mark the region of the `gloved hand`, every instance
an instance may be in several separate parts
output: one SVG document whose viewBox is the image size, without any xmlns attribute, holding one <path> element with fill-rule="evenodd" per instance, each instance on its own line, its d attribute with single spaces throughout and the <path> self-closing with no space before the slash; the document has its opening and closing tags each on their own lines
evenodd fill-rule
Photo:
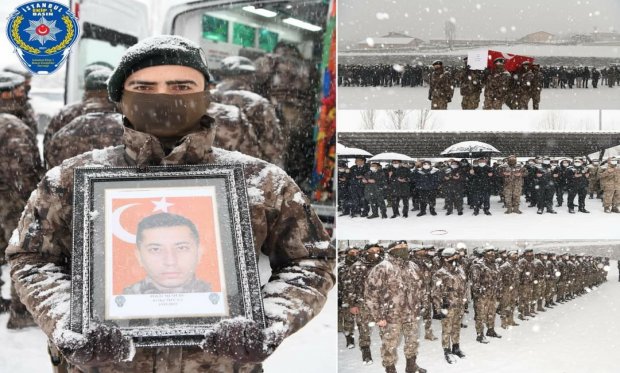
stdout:
<svg viewBox="0 0 620 373">
<path fill-rule="evenodd" d="M 433 315 L 433 319 L 440 320 L 444 319 L 446 316 L 447 315 L 442 312 L 440 312 L 444 310 L 442 310 L 439 312 L 434 311 Z M 447 314 L 447 311 L 446 312 Z"/>
<path fill-rule="evenodd" d="M 262 330 L 256 322 L 243 318 L 234 318 L 236 319 L 223 320 L 213 326 L 213 328 L 206 333 L 202 346 L 204 350 L 214 355 L 223 355 L 241 363 L 261 362 L 269 356 L 281 342 L 283 338 L 280 334 L 268 329 Z"/>
<path fill-rule="evenodd" d="M 65 358 L 74 365 L 83 366 L 95 366 L 115 362 L 131 360 L 135 351 L 131 337 L 124 336 L 118 327 L 102 324 L 95 324 L 85 335 L 65 330 L 55 334 L 54 342 L 56 346 Z"/>
</svg>

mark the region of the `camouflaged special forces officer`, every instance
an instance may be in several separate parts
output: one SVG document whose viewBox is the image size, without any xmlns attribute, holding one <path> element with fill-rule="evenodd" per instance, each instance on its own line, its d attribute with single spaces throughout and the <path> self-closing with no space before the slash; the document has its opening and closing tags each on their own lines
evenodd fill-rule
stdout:
<svg viewBox="0 0 620 373">
<path fill-rule="evenodd" d="M 283 170 L 262 160 L 213 147 L 215 132 L 212 119 L 205 114 L 209 101 L 207 86 L 210 76 L 203 51 L 192 41 L 179 36 L 161 35 L 145 39 L 128 49 L 110 78 L 108 88 L 110 99 L 119 103 L 125 118 L 123 145 L 81 155 L 70 159 L 48 172 L 31 196 L 18 227 L 18 232 L 6 251 L 13 281 L 18 294 L 56 350 L 61 352 L 61 368 L 70 372 L 97 371 L 103 373 L 165 371 L 172 372 L 208 370 L 247 373 L 262 372 L 261 363 L 274 352 L 283 339 L 300 329 L 320 311 L 335 280 L 333 273 L 335 252 L 320 221 L 299 188 Z M 85 335 L 69 331 L 69 319 L 71 278 L 70 271 L 72 240 L 71 222 L 73 213 L 73 169 L 82 166 L 107 167 L 142 167 L 152 165 L 225 164 L 238 163 L 243 169 L 248 188 L 256 188 L 260 198 L 249 198 L 250 216 L 255 249 L 269 258 L 273 273 L 262 289 L 267 329 L 261 329 L 254 321 L 246 319 L 220 320 L 206 333 L 200 347 L 135 348 L 130 338 L 123 335 L 119 328 L 108 324 L 96 324 Z"/>
<path fill-rule="evenodd" d="M 365 291 L 365 299 L 372 319 L 379 328 L 382 344 L 381 352 L 382 356 L 382 363 L 387 373 L 396 373 L 397 349 L 400 343 L 401 337 L 404 337 L 404 353 L 406 360 L 406 373 L 426 373 L 426 370 L 418 366 L 417 361 L 419 342 L 419 336 L 418 321 L 424 294 L 423 283 L 419 269 L 409 258 L 409 249 L 406 240 L 392 242 L 388 247 L 385 259 L 374 267 L 369 273 Z"/>
</svg>

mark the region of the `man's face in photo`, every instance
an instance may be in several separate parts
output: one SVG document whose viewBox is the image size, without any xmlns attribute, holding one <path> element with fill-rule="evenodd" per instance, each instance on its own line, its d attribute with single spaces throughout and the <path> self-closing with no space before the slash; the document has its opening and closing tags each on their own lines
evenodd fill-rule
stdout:
<svg viewBox="0 0 620 373">
<path fill-rule="evenodd" d="M 146 229 L 142 232 L 142 238 L 137 251 L 137 255 L 139 262 L 158 288 L 163 289 L 175 288 L 185 285 L 193 278 L 202 253 L 198 243 L 190 228 L 184 225 L 161 227 Z"/>
</svg>

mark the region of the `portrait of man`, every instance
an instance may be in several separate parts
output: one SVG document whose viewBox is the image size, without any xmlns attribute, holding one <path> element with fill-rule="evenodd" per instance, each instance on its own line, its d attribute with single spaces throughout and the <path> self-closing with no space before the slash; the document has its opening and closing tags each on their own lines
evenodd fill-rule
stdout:
<svg viewBox="0 0 620 373">
<path fill-rule="evenodd" d="M 136 235 L 136 249 L 135 253 L 138 261 L 147 275 L 144 279 L 124 289 L 123 294 L 199 293 L 210 292 L 212 288 L 210 284 L 196 277 L 196 270 L 203 254 L 203 250 L 200 246 L 200 236 L 195 224 L 189 219 L 181 215 L 163 212 L 145 217 L 138 224 Z"/>
</svg>

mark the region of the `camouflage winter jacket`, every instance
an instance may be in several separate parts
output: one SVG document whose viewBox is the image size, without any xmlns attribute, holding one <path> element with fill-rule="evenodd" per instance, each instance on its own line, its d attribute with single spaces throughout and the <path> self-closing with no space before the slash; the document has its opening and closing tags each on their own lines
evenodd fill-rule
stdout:
<svg viewBox="0 0 620 373">
<path fill-rule="evenodd" d="M 15 116 L 21 120 L 32 132 L 34 137 L 38 132 L 38 123 L 33 109 L 29 101 L 7 100 L 0 100 L 0 113 L 10 114 Z"/>
<path fill-rule="evenodd" d="M 369 272 L 379 263 L 373 263 L 364 259 L 361 259 L 357 261 L 349 268 L 347 276 L 347 285 L 344 290 L 344 293 L 349 307 L 365 307 L 364 294 Z"/>
<path fill-rule="evenodd" d="M 467 69 L 460 72 L 457 78 L 460 83 L 460 92 L 462 96 L 477 95 L 479 96 L 482 90 L 483 86 L 483 82 L 484 76 L 482 72 L 478 70 L 473 70 Z"/>
<path fill-rule="evenodd" d="M 435 99 L 444 100 L 450 102 L 452 98 L 454 93 L 454 89 L 451 75 L 449 72 L 441 71 L 433 71 L 430 76 L 429 99 Z"/>
<path fill-rule="evenodd" d="M 367 307 L 374 321 L 386 320 L 388 324 L 395 324 L 417 322 L 416 320 L 419 316 L 422 299 L 424 295 L 423 284 L 419 269 L 413 262 L 394 257 L 388 254 L 385 259 L 374 267 L 369 273 L 364 295 Z"/>
<path fill-rule="evenodd" d="M 499 100 L 505 100 L 508 94 L 512 81 L 511 74 L 502 68 L 496 68 L 488 77 L 486 81 L 485 88 L 485 98 L 489 98 Z"/>
<path fill-rule="evenodd" d="M 604 191 L 611 191 L 616 190 L 616 191 L 620 190 L 620 167 L 616 166 L 617 167 L 611 167 L 602 167 L 599 172 L 600 181 L 601 187 Z"/>
<path fill-rule="evenodd" d="M 222 104 L 235 106 L 239 108 L 247 119 L 256 137 L 258 148 L 261 154 L 256 157 L 280 166 L 283 164 L 283 158 L 285 146 L 282 130 L 273 105 L 265 98 L 255 93 L 245 90 L 225 90 L 223 88 L 212 91 L 212 97 L 214 101 Z"/>
<path fill-rule="evenodd" d="M 474 298 L 498 298 L 500 282 L 499 281 L 499 273 L 496 268 L 495 263 L 487 263 L 482 259 L 474 261 L 471 268 L 472 278 L 472 294 Z"/>
<path fill-rule="evenodd" d="M 534 274 L 533 278 L 535 283 L 535 285 L 539 284 L 545 280 L 545 266 L 541 260 L 539 259 L 534 259 L 533 263 L 534 267 Z"/>
<path fill-rule="evenodd" d="M 309 100 L 313 100 L 318 81 L 318 74 L 301 56 L 294 53 L 286 53 L 284 54 L 268 54 L 256 60 L 254 63 L 256 67 L 256 80 L 257 88 L 256 92 L 274 102 L 284 102 L 298 106 L 303 106 L 308 104 Z"/>
<path fill-rule="evenodd" d="M 547 260 L 545 264 L 545 277 L 546 281 L 553 282 L 557 282 L 559 278 L 560 277 L 556 275 L 557 269 L 556 263 L 551 260 Z"/>
<path fill-rule="evenodd" d="M 466 279 L 463 271 L 459 270 L 459 266 L 445 265 L 432 275 L 432 300 L 434 308 L 437 310 L 448 308 L 461 308 L 467 302 L 466 291 Z"/>
<path fill-rule="evenodd" d="M 500 274 L 501 282 L 501 292 L 506 293 L 507 291 L 511 291 L 518 290 L 519 286 L 519 271 L 516 264 L 508 260 L 500 266 L 499 270 Z"/>
<path fill-rule="evenodd" d="M 166 155 L 158 138 L 126 128 L 123 139 L 124 145 L 86 153 L 67 161 L 48 172 L 30 198 L 19 226 L 19 236 L 7 250 L 7 257 L 11 265 L 11 274 L 17 293 L 43 331 L 53 343 L 58 343 L 63 330 L 68 328 L 71 279 L 70 268 L 72 251 L 73 171 L 78 166 L 122 166 L 237 163 L 242 165 L 248 189 L 252 228 L 255 247 L 269 258 L 272 270 L 271 279 L 261 288 L 268 328 L 284 338 L 301 328 L 320 311 L 334 282 L 333 272 L 335 251 L 329 243 L 329 238 L 308 200 L 284 171 L 266 162 L 241 154 L 211 147 L 216 133 L 213 128 L 207 128 L 185 136 L 180 143 Z M 100 373 L 117 372 L 250 372 L 259 371 L 258 364 L 248 363 L 242 364 L 224 356 L 214 356 L 197 347 L 170 348 L 138 348 L 131 362 L 111 363 L 95 370 Z M 76 367 L 73 371 L 88 371 L 86 367 Z"/>
<path fill-rule="evenodd" d="M 518 262 L 518 266 L 520 273 L 520 285 L 525 286 L 532 286 L 534 279 L 534 266 L 533 261 L 529 261 L 525 258 L 521 258 Z"/>
<path fill-rule="evenodd" d="M 433 273 L 435 272 L 432 260 L 429 258 L 426 260 L 420 258 L 414 254 L 411 258 L 414 264 L 418 267 L 421 279 L 422 279 L 423 285 L 422 309 L 424 317 L 429 318 L 431 317 L 431 310 L 432 302 L 431 298 L 432 290 L 432 283 Z"/>
<path fill-rule="evenodd" d="M 254 130 L 241 110 L 237 106 L 228 105 L 212 102 L 208 108 L 207 114 L 215 120 L 217 127 L 214 142 L 214 146 L 231 151 L 238 151 L 244 154 L 259 158 L 262 156 L 257 135 Z"/>
<path fill-rule="evenodd" d="M 30 193 L 36 188 L 42 174 L 42 168 L 39 153 L 33 132 L 18 117 L 8 114 L 0 114 L 0 165 L 0 264 L 5 263 L 4 251 L 18 222 Z"/>
<path fill-rule="evenodd" d="M 45 131 L 43 142 L 45 159 L 47 160 L 47 145 L 53 135 L 63 127 L 79 116 L 89 113 L 104 112 L 104 113 L 117 112 L 116 105 L 109 100 L 108 97 L 107 90 L 100 91 L 94 91 L 86 92 L 82 101 L 64 106 L 50 121 Z"/>
<path fill-rule="evenodd" d="M 517 189 L 522 188 L 524 179 L 526 175 L 526 171 L 522 165 L 518 164 L 511 166 L 506 163 L 499 167 L 499 175 L 503 178 L 504 186 L 509 186 Z"/>
<path fill-rule="evenodd" d="M 46 152 L 46 165 L 48 169 L 58 166 L 62 161 L 95 149 L 101 149 L 111 146 L 121 145 L 124 131 L 122 121 L 122 116 L 117 113 L 108 112 L 108 113 L 99 112 L 85 114 L 74 119 L 68 124 L 55 133 L 48 142 Z"/>
</svg>

